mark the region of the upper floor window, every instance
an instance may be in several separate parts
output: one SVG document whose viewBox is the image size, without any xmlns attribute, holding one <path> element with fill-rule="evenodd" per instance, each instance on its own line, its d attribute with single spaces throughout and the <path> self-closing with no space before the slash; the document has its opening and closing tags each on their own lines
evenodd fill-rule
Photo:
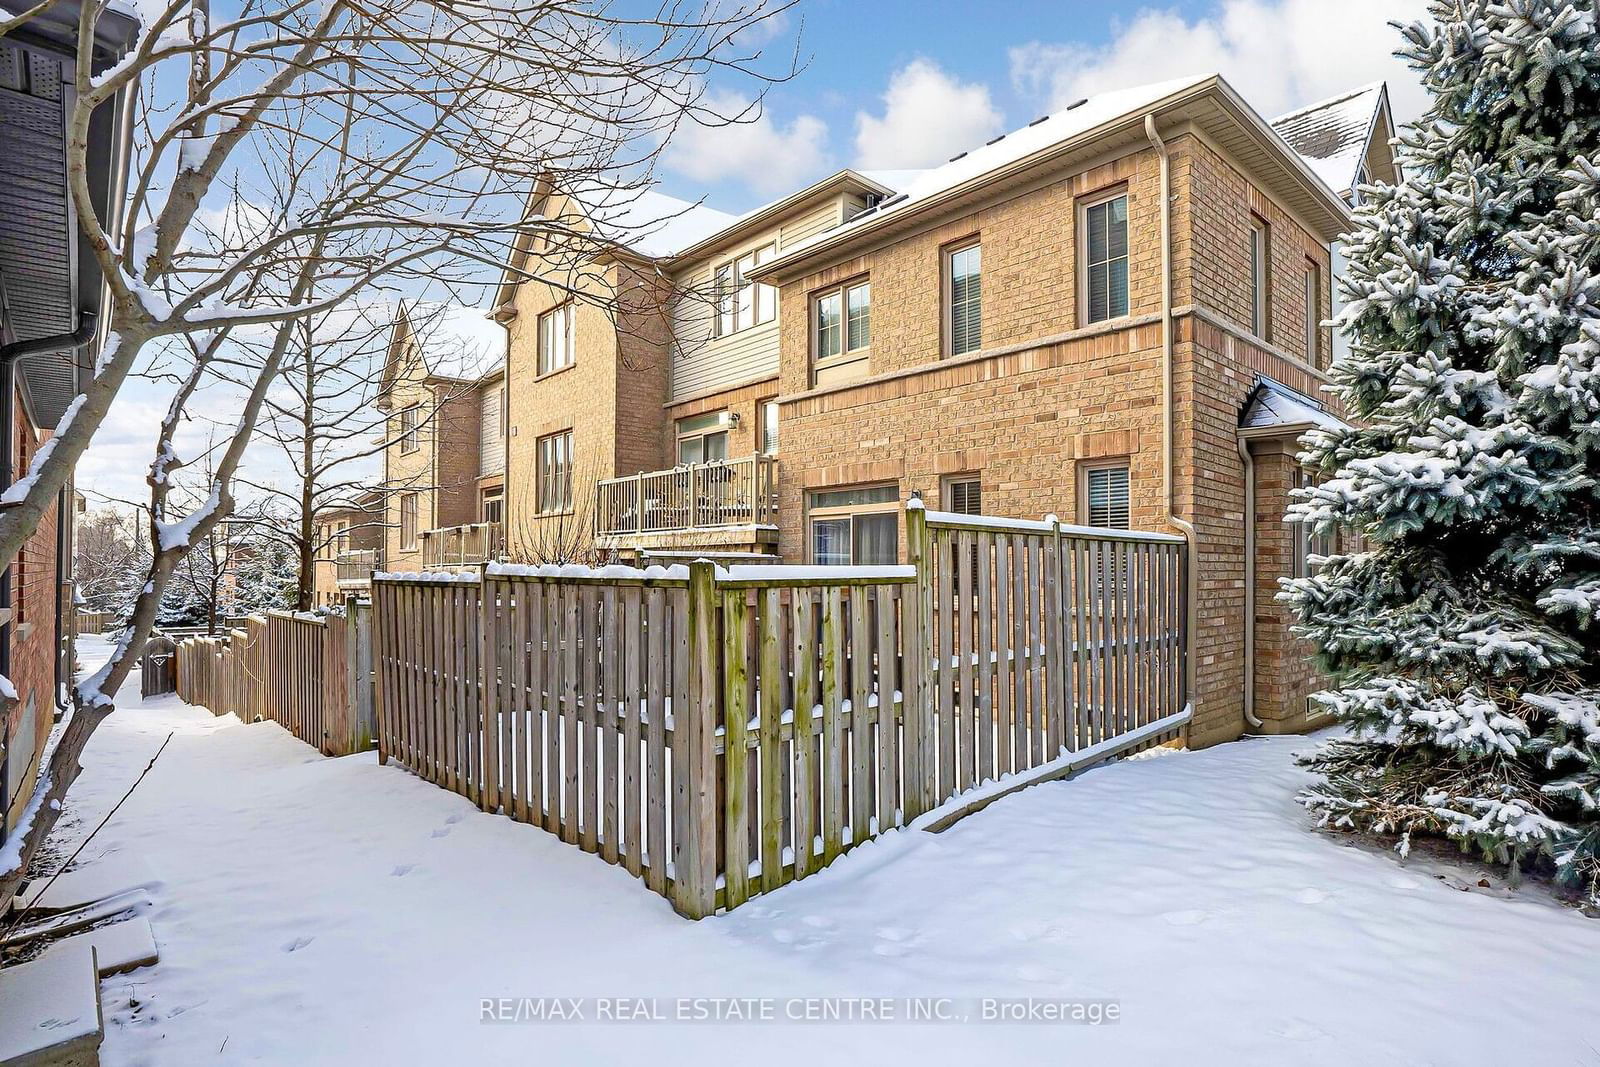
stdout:
<svg viewBox="0 0 1600 1067">
<path fill-rule="evenodd" d="M 758 266 L 775 256 L 775 244 L 767 244 L 717 268 L 713 277 L 717 309 L 715 336 L 720 337 L 773 321 L 776 316 L 777 293 L 774 287 L 749 280 L 747 275 Z"/>
<path fill-rule="evenodd" d="M 575 305 L 571 300 L 561 305 L 543 313 L 538 318 L 538 339 L 537 374 L 542 375 L 573 365 L 575 357 L 574 331 Z"/>
<path fill-rule="evenodd" d="M 678 460 L 679 465 L 689 465 L 726 459 L 728 454 L 728 435 L 724 413 L 719 411 L 703 415 L 693 416 L 678 420 L 676 427 Z"/>
<path fill-rule="evenodd" d="M 769 400 L 762 403 L 759 409 L 761 451 L 768 456 L 776 455 L 779 447 L 779 406 L 777 400 Z"/>
<path fill-rule="evenodd" d="M 825 291 L 814 299 L 813 344 L 813 362 L 819 369 L 835 364 L 852 362 L 865 357 L 871 341 L 871 291 L 869 282 L 862 281 Z"/>
<path fill-rule="evenodd" d="M 418 511 L 419 493 L 409 492 L 401 495 L 399 504 L 401 543 L 403 549 L 410 550 L 416 547 L 418 539 Z"/>
<path fill-rule="evenodd" d="M 399 426 L 398 441 L 400 454 L 407 454 L 417 451 L 420 446 L 419 439 L 420 409 L 416 404 L 401 410 L 398 415 Z"/>
<path fill-rule="evenodd" d="M 1306 264 L 1303 293 L 1305 328 L 1305 359 L 1314 366 L 1321 367 L 1320 267 L 1313 261 L 1308 260 Z"/>
<path fill-rule="evenodd" d="M 1267 222 L 1252 215 L 1250 233 L 1250 308 L 1252 333 L 1264 340 L 1270 340 L 1270 317 L 1269 294 L 1270 232 Z"/>
<path fill-rule="evenodd" d="M 981 245 L 975 242 L 950 250 L 946 256 L 946 305 L 948 309 L 949 352 L 953 357 L 978 350 L 982 342 L 981 271 Z"/>
<path fill-rule="evenodd" d="M 1124 316 L 1129 313 L 1127 195 L 1124 191 L 1085 205 L 1080 218 L 1080 231 L 1083 235 L 1082 248 L 1085 325 Z"/>
<path fill-rule="evenodd" d="M 1127 529 L 1130 525 L 1130 495 L 1129 468 L 1126 461 L 1091 465 L 1083 470 L 1084 486 L 1080 504 L 1086 525 L 1106 528 Z"/>
<path fill-rule="evenodd" d="M 572 508 L 573 431 L 567 430 L 540 437 L 537 442 L 537 508 L 542 513 L 564 512 Z"/>
</svg>

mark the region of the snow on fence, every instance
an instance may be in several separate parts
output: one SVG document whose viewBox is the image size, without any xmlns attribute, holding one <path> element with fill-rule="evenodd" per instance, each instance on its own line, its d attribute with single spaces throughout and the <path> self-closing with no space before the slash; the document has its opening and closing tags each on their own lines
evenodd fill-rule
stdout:
<svg viewBox="0 0 1600 1067">
<path fill-rule="evenodd" d="M 273 721 L 326 755 L 343 755 L 371 748 L 373 733 L 371 676 L 370 606 L 350 599 L 344 616 L 315 616 L 277 611 L 244 619 L 239 626 L 218 637 L 190 636 L 177 646 L 177 693 L 185 702 L 205 706 L 218 715 L 233 713 L 244 722 Z"/>
<path fill-rule="evenodd" d="M 1099 757 L 1173 736 L 1187 719 L 1183 681 L 1183 542 L 1175 537 L 923 512 L 906 512 L 910 566 L 877 568 L 715 567 L 707 562 L 673 568 L 489 568 L 475 575 L 377 576 L 373 584 L 379 752 L 428 780 L 624 866 L 689 917 L 705 915 L 819 870 L 851 846 L 953 801 L 988 799 L 1010 778 L 1019 784 L 1078 768 L 1070 754 Z"/>
</svg>

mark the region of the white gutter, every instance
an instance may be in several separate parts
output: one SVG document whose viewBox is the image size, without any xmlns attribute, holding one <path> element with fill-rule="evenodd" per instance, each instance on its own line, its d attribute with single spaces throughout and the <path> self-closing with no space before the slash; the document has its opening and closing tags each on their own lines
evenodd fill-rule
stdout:
<svg viewBox="0 0 1600 1067">
<path fill-rule="evenodd" d="M 1198 589 L 1199 543 L 1195 525 L 1177 515 L 1173 497 L 1173 368 L 1174 362 L 1171 242 L 1171 194 L 1170 157 L 1166 144 L 1159 135 L 1153 114 L 1146 114 L 1144 122 L 1145 131 L 1159 158 L 1160 178 L 1162 342 L 1163 346 L 1163 500 L 1168 522 L 1182 533 L 1188 544 L 1188 564 L 1186 569 L 1185 626 L 1185 685 L 1188 707 L 1195 707 L 1195 654 Z"/>
</svg>

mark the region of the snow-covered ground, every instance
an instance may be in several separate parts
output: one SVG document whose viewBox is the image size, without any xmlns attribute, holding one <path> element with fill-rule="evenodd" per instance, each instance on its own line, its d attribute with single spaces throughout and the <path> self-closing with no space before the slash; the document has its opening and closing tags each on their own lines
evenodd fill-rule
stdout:
<svg viewBox="0 0 1600 1067">
<path fill-rule="evenodd" d="M 325 760 L 272 724 L 246 725 L 164 698 L 138 703 L 136 678 L 89 748 L 62 837 L 84 834 L 124 791 L 170 731 L 175 735 L 154 771 L 84 854 L 106 864 L 143 856 L 161 879 L 150 916 L 163 954 L 158 966 L 105 982 L 106 1064 L 284 1063 L 601 1063 L 639 1055 L 655 1062 L 823 1062 L 833 1054 L 872 1056 L 880 1063 L 1495 1064 L 1509 1062 L 1600 1063 L 1592 993 L 1600 984 L 1600 926 L 1530 890 L 1519 895 L 1475 889 L 1476 871 L 1457 878 L 1312 833 L 1292 794 L 1305 776 L 1292 762 L 1306 739 L 1259 741 L 1117 764 L 1006 799 L 941 835 L 893 834 L 846 857 L 829 870 L 720 918 L 690 924 L 619 869 L 365 756 Z M 940 1010 L 975 1011 L 978 997 L 1116 1000 L 1122 1019 L 1101 1027 L 1061 1024 L 506 1023 L 480 1021 L 480 1002 L 495 997 L 654 997 L 671 1013 L 678 997 L 772 997 L 780 1015 L 820 996 L 952 998 Z M 91 670 L 104 650 L 86 639 L 82 656 Z"/>
</svg>

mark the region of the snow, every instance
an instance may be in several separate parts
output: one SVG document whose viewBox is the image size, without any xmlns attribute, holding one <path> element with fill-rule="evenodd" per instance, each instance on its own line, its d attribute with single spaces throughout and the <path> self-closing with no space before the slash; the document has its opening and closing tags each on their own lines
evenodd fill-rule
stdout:
<svg viewBox="0 0 1600 1067">
<path fill-rule="evenodd" d="M 1311 170 L 1332 190 L 1342 195 L 1352 190 L 1363 163 L 1384 90 L 1383 82 L 1375 82 L 1301 108 L 1272 120 L 1270 125 Z"/>
<path fill-rule="evenodd" d="M 862 580 L 913 580 L 916 576 L 916 567 L 908 565 L 867 565 L 845 566 L 762 564 L 747 564 L 717 568 L 717 580 L 725 582 L 742 582 L 765 583 L 789 581 L 820 580 L 836 581 L 841 584 Z"/>
<path fill-rule="evenodd" d="M 1293 794 L 1310 780 L 1294 761 L 1314 740 L 1276 737 L 1109 765 L 1004 798 L 941 834 L 896 832 L 862 846 L 824 872 L 713 920 L 687 922 L 620 869 L 364 755 L 325 760 L 269 722 L 247 726 L 164 697 L 135 702 L 136 679 L 89 745 L 60 833 L 81 836 L 122 794 L 170 730 L 176 735 L 154 770 L 84 853 L 94 863 L 142 859 L 160 880 L 149 917 L 162 953 L 158 965 L 104 981 L 105 1064 L 223 1063 L 632 1062 L 705 1064 L 745 1047 L 767 1062 L 1000 1063 L 1021 1062 L 1261 1064 L 1566 1062 L 1593 1042 L 1591 993 L 1600 977 L 1600 926 L 1552 902 L 1541 887 L 1477 889 L 1478 874 L 1414 855 L 1410 861 L 1315 833 Z M 977 1011 L 976 998 L 1026 996 L 1117 1003 L 1121 1021 L 1105 1025 L 840 1023 L 836 1025 L 615 1023 L 493 1021 L 532 1012 L 526 997 L 640 997 L 673 1014 L 680 998 L 749 997 L 697 1004 L 724 1015 L 826 1011 L 823 995 L 865 998 L 939 997 L 954 1012 Z M 91 670 L 111 646 L 85 637 L 82 657 Z"/>
</svg>

